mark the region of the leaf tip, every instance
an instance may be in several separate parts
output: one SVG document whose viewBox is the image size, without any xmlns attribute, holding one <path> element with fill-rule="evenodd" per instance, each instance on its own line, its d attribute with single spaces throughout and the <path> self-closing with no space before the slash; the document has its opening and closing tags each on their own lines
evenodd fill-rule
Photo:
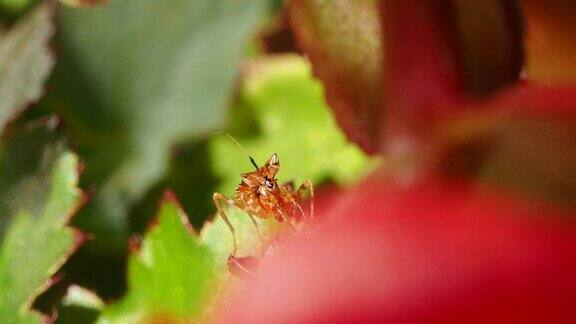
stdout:
<svg viewBox="0 0 576 324">
<path fill-rule="evenodd" d="M 180 203 L 176 195 L 173 190 L 169 189 L 166 189 L 163 194 L 162 199 L 161 206 L 162 206 L 166 203 L 170 203 L 175 205 L 179 208 L 181 207 Z"/>
<path fill-rule="evenodd" d="M 138 234 L 131 236 L 129 240 L 128 241 L 128 249 L 130 253 L 134 254 L 139 252 L 141 248 L 142 244 L 142 236 Z"/>
</svg>

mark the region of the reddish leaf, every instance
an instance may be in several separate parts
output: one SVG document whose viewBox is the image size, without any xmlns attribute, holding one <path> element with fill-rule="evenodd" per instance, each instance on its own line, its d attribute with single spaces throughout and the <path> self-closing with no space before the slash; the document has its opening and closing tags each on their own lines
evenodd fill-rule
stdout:
<svg viewBox="0 0 576 324">
<path fill-rule="evenodd" d="M 333 110 L 340 125 L 351 140 L 358 143 L 366 152 L 373 153 L 379 149 L 379 138 L 381 122 L 381 113 L 380 109 L 383 92 L 381 88 L 381 50 L 380 27 L 376 0 L 342 0 L 321 2 L 309 0 L 293 0 L 290 5 L 291 24 L 294 30 L 300 47 L 309 57 L 313 65 L 315 75 L 325 83 L 327 100 Z"/>
<path fill-rule="evenodd" d="M 455 25 L 457 32 L 458 46 L 463 66 L 463 75 L 467 89 L 474 95 L 486 95 L 518 80 L 522 66 L 523 60 L 522 33 L 523 29 L 520 9 L 515 0 L 490 0 L 486 1 L 468 0 L 453 0 L 453 6 Z"/>
<path fill-rule="evenodd" d="M 388 153 L 402 154 L 423 146 L 422 140 L 435 125 L 433 121 L 454 110 L 459 110 L 465 94 L 483 95 L 499 89 L 518 79 L 522 61 L 521 26 L 518 11 L 512 0 L 492 0 L 479 3 L 468 0 L 425 1 L 421 0 L 400 1 L 380 0 L 381 18 L 376 13 L 376 0 L 351 1 L 347 0 L 321 2 L 308 0 L 293 0 L 290 7 L 291 20 L 301 48 L 311 59 L 315 73 L 325 83 L 327 99 L 344 131 L 366 151 L 373 153 L 382 149 L 385 135 Z M 385 46 L 378 46 L 382 40 Z"/>
<path fill-rule="evenodd" d="M 276 323 L 419 322 L 556 322 L 576 319 L 572 301 L 576 298 L 576 280 L 573 275 L 576 270 L 576 224 L 564 214 L 533 202 L 501 198 L 495 193 L 488 194 L 470 186 L 431 184 L 400 188 L 380 179 L 363 185 L 343 196 L 330 213 L 330 221 L 307 237 L 296 240 L 286 253 L 271 261 L 247 286 L 233 295 L 228 320 L 237 323 Z"/>
<path fill-rule="evenodd" d="M 573 38 L 576 33 L 576 2 L 569 0 L 551 0 L 547 1 L 533 0 L 521 0 L 522 6 L 526 16 L 527 30 L 526 44 L 527 62 L 526 74 L 529 79 L 546 83 L 567 81 L 572 82 L 576 81 L 576 43 Z"/>
</svg>

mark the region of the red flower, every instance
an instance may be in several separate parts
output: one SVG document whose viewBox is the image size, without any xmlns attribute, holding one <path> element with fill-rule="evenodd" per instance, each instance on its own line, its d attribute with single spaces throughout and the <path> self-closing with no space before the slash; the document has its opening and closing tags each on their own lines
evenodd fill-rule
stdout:
<svg viewBox="0 0 576 324">
<path fill-rule="evenodd" d="M 409 322 L 417 321 L 436 322 L 553 322 L 576 317 L 573 302 L 576 297 L 576 229 L 563 212 L 552 210 L 547 206 L 512 199 L 460 185 L 441 185 L 434 183 L 415 185 L 408 189 L 387 185 L 379 179 L 365 183 L 343 196 L 330 213 L 331 218 L 309 237 L 297 237 L 289 249 L 275 259 L 234 296 L 228 320 L 235 323 L 288 323 Z"/>
</svg>

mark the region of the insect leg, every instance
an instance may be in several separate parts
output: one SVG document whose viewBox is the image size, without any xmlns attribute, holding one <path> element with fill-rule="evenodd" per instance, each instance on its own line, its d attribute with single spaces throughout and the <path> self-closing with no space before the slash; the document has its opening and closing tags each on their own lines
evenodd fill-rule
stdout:
<svg viewBox="0 0 576 324">
<path fill-rule="evenodd" d="M 294 191 L 294 181 L 290 181 L 286 183 L 282 186 L 285 188 L 291 193 Z"/>
<path fill-rule="evenodd" d="M 233 242 L 233 249 L 231 255 L 235 255 L 237 250 L 237 243 L 235 230 L 230 221 L 226 215 L 220 203 L 222 200 L 230 205 L 235 206 L 235 202 L 231 199 L 220 193 L 214 193 L 213 196 L 213 200 L 218 212 L 227 225 L 230 230 L 232 234 Z"/>
<path fill-rule="evenodd" d="M 309 225 L 311 220 L 310 218 L 304 211 L 302 208 L 300 203 L 295 200 L 297 199 L 292 198 L 292 203 L 295 208 L 297 208 L 300 213 L 302 217 L 302 219 L 305 219 Z"/>
<path fill-rule="evenodd" d="M 293 224 L 291 223 L 289 218 L 284 210 L 280 207 L 277 208 L 279 214 L 284 222 L 285 222 L 290 226 L 291 230 L 295 231 L 296 230 Z"/>
<path fill-rule="evenodd" d="M 258 237 L 261 242 L 263 242 L 263 237 L 262 239 L 261 233 L 259 229 L 259 226 L 256 220 L 253 215 L 249 212 L 246 212 L 247 214 L 250 218 L 252 222 L 257 233 Z"/>
<path fill-rule="evenodd" d="M 309 219 L 310 221 L 314 219 L 314 189 L 312 183 L 309 179 L 306 179 L 303 183 L 298 189 L 295 195 L 296 195 L 297 198 L 301 198 L 301 197 L 304 192 L 307 188 L 310 192 L 310 214 Z"/>
</svg>

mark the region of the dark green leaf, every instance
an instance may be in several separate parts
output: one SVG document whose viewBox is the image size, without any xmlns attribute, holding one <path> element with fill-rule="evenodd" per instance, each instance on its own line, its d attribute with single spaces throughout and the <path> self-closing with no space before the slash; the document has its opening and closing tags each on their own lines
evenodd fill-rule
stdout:
<svg viewBox="0 0 576 324">
<path fill-rule="evenodd" d="M 245 43 L 267 7 L 267 0 L 195 0 L 112 0 L 105 6 L 88 9 L 62 8 L 59 21 L 61 29 L 58 45 L 61 56 L 52 85 L 51 108 L 65 117 L 86 164 L 85 179 L 87 184 L 95 184 L 98 190 L 91 202 L 79 219 L 80 225 L 96 234 L 96 243 L 120 252 L 127 234 L 126 221 L 127 208 L 143 195 L 166 172 L 169 148 L 177 141 L 198 136 L 222 125 L 222 116 L 228 102 L 236 64 L 242 56 Z"/>
</svg>

